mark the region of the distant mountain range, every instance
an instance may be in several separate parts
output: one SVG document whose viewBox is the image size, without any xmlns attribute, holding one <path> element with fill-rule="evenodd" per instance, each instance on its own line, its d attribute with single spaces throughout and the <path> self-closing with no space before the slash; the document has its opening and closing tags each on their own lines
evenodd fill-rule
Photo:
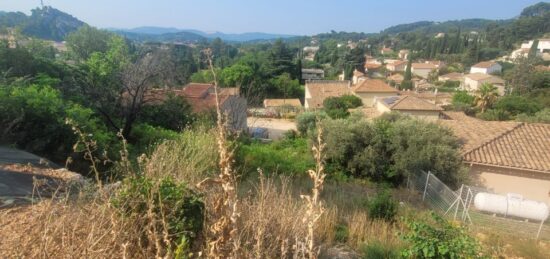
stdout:
<svg viewBox="0 0 550 259">
<path fill-rule="evenodd" d="M 402 24 L 390 27 L 382 31 L 381 33 L 390 34 L 397 34 L 405 32 L 437 33 L 441 32 L 446 33 L 457 28 L 459 28 L 464 31 L 482 31 L 486 29 L 488 25 L 493 24 L 505 24 L 513 22 L 514 19 L 500 20 L 476 19 L 466 19 L 462 20 L 457 20 L 441 22 L 425 21 L 413 22 L 415 23 Z"/>
<path fill-rule="evenodd" d="M 153 27 L 148 26 L 144 27 L 140 27 L 131 29 L 120 29 L 110 28 L 109 30 L 137 39 L 141 39 L 152 40 L 157 39 L 160 41 L 164 41 L 177 39 L 182 40 L 186 37 L 191 37 L 194 41 L 199 36 L 205 39 L 212 39 L 219 38 L 225 41 L 234 42 L 242 42 L 260 40 L 271 40 L 281 38 L 289 38 L 296 37 L 296 35 L 273 34 L 257 32 L 234 34 L 228 34 L 220 32 L 206 32 L 190 29 L 183 29 L 159 27 Z M 191 40 L 186 38 L 184 39 Z"/>
</svg>

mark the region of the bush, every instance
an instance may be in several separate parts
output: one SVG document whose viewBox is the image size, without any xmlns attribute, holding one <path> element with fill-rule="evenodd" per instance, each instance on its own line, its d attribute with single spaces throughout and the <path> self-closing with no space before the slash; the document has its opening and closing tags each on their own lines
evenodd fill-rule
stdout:
<svg viewBox="0 0 550 259">
<path fill-rule="evenodd" d="M 474 105 L 475 98 L 472 94 L 471 96 L 467 91 L 458 91 L 453 95 L 452 100 L 452 102 L 453 106 L 470 107 Z"/>
<path fill-rule="evenodd" d="M 435 124 L 407 117 L 394 113 L 390 113 L 370 122 L 364 119 L 355 119 L 325 120 L 323 123 L 326 148 L 327 168 L 333 167 L 342 169 L 352 176 L 369 179 L 376 182 L 387 182 L 396 185 L 400 184 L 407 175 L 430 170 L 449 185 L 456 185 L 461 181 L 463 174 L 462 159 L 459 152 L 459 143 L 457 139 L 449 129 L 443 128 Z"/>
<path fill-rule="evenodd" d="M 200 196 L 189 189 L 182 183 L 176 183 L 170 177 L 155 181 L 144 177 L 134 177 L 125 179 L 121 188 L 113 200 L 113 204 L 128 216 L 140 218 L 144 221 L 142 225 L 157 225 L 159 231 L 166 227 L 169 234 L 170 241 L 175 245 L 180 245 L 183 240 L 193 241 L 201 233 L 204 221 L 204 214 L 205 208 Z M 149 222 L 156 219 L 161 219 L 163 221 Z M 154 213 L 153 219 L 148 213 Z M 162 225 L 166 222 L 166 226 Z"/>
<path fill-rule="evenodd" d="M 140 117 L 141 121 L 155 127 L 162 127 L 162 128 L 174 131 L 180 131 L 186 127 L 194 121 L 194 116 L 191 107 L 186 100 L 179 96 L 169 95 L 165 101 L 157 105 L 146 105 L 142 110 Z"/>
<path fill-rule="evenodd" d="M 398 205 L 396 201 L 392 198 L 390 190 L 386 189 L 378 192 L 376 196 L 368 203 L 368 209 L 369 217 L 377 219 L 382 219 L 388 221 L 394 221 L 398 209 Z"/>
<path fill-rule="evenodd" d="M 178 133 L 174 131 L 162 128 L 163 127 L 155 127 L 148 124 L 143 123 L 135 125 L 131 133 L 130 139 L 133 144 L 131 149 L 131 153 L 138 155 L 151 151 L 150 149 L 161 143 L 166 140 L 172 140 L 178 138 Z"/>
<path fill-rule="evenodd" d="M 494 109 L 500 110 L 512 116 L 515 116 L 519 114 L 523 114 L 532 115 L 541 110 L 542 108 L 540 104 L 534 102 L 526 97 L 517 95 L 508 95 L 498 99 L 494 106 Z"/>
<path fill-rule="evenodd" d="M 509 120 L 511 117 L 509 112 L 503 110 L 497 109 L 490 109 L 482 113 L 480 113 L 476 114 L 476 117 L 483 120 L 490 121 L 502 121 Z"/>
<path fill-rule="evenodd" d="M 322 120 L 328 117 L 326 113 L 322 112 L 305 112 L 298 115 L 298 116 L 296 120 L 298 132 L 303 136 L 307 135 L 308 133 L 313 132 L 315 131 L 316 127 L 317 120 Z"/>
<path fill-rule="evenodd" d="M 334 119 L 341 118 L 347 118 L 350 114 L 348 110 L 354 108 L 362 106 L 362 100 L 358 97 L 351 95 L 345 95 L 340 97 L 330 97 L 324 100 L 323 105 L 324 109 L 328 115 L 330 117 Z"/>
<path fill-rule="evenodd" d="M 536 113 L 532 116 L 530 116 L 526 114 L 522 114 L 518 115 L 516 119 L 519 121 L 525 122 L 536 123 L 550 123 L 550 108 L 546 108 Z"/>
<path fill-rule="evenodd" d="M 411 244 L 410 246 L 402 251 L 402 256 L 406 258 L 484 258 L 481 254 L 481 246 L 475 238 L 469 236 L 466 229 L 459 225 L 454 225 L 432 212 L 433 222 L 413 221 L 408 223 L 409 233 L 403 235 L 403 239 Z"/>
</svg>

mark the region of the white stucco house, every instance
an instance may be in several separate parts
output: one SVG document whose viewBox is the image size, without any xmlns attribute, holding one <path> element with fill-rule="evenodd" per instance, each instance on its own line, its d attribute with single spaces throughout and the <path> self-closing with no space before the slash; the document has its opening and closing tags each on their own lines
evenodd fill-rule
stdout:
<svg viewBox="0 0 550 259">
<path fill-rule="evenodd" d="M 487 74 L 479 73 L 475 73 L 471 74 L 464 75 L 464 80 L 461 85 L 461 89 L 470 92 L 476 92 L 483 83 L 489 83 L 495 86 L 498 90 L 499 95 L 504 95 L 505 91 L 505 82 L 502 78 L 495 76 Z"/>
<path fill-rule="evenodd" d="M 437 68 L 434 64 L 428 63 L 412 63 L 411 71 L 412 73 L 413 74 L 422 78 L 428 78 L 428 76 L 432 71 L 437 70 Z"/>
<path fill-rule="evenodd" d="M 470 72 L 471 74 L 475 73 L 490 74 L 498 74 L 502 72 L 502 67 L 499 63 L 488 61 L 484 61 L 486 62 L 481 62 L 476 64 L 471 67 Z"/>
</svg>

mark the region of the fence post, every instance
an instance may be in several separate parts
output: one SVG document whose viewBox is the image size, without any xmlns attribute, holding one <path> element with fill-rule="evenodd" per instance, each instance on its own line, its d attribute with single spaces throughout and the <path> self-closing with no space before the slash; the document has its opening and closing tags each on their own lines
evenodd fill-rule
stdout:
<svg viewBox="0 0 550 259">
<path fill-rule="evenodd" d="M 462 193 L 464 185 L 462 183 L 460 190 L 459 194 L 458 194 L 456 207 L 454 215 L 454 218 L 453 218 L 456 222 L 456 219 L 458 211 L 459 208 L 461 203 L 457 201 L 462 200 Z"/>
<path fill-rule="evenodd" d="M 536 238 L 537 240 L 539 239 L 542 228 L 545 221 L 543 220 L 542 220 L 538 230 Z"/>
<path fill-rule="evenodd" d="M 425 200 L 426 192 L 427 194 L 427 189 L 428 185 L 431 172 L 429 170 L 427 176 L 424 190 L 422 200 L 423 201 Z"/>
</svg>

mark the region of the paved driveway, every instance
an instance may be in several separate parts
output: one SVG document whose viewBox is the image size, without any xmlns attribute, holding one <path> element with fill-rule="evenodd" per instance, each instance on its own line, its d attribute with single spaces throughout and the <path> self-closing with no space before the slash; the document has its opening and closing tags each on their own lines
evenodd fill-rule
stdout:
<svg viewBox="0 0 550 259">
<path fill-rule="evenodd" d="M 254 117 L 248 117 L 248 127 L 251 128 L 259 127 L 263 128 L 267 128 L 269 133 L 269 139 L 274 139 L 274 140 L 282 138 L 284 133 L 290 130 L 296 130 L 296 125 L 294 121 L 283 119 L 260 118 Z"/>
</svg>

